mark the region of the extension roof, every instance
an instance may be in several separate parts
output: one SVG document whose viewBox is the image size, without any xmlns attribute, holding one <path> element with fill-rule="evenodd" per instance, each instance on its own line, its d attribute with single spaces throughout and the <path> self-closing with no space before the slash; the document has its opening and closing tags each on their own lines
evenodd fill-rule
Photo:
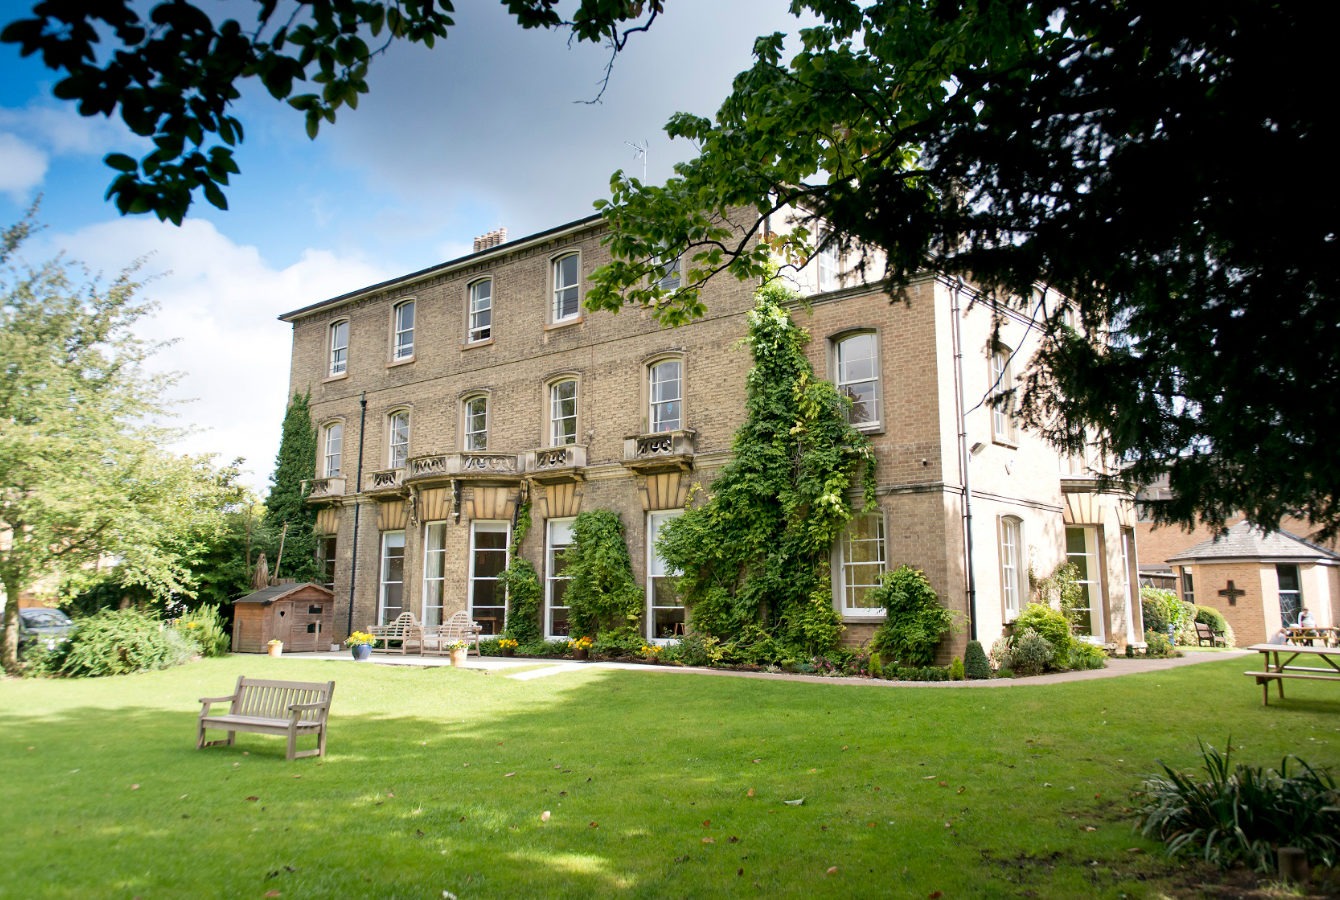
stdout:
<svg viewBox="0 0 1340 900">
<path fill-rule="evenodd" d="M 1308 562 L 1326 565 L 1340 564 L 1340 556 L 1326 549 L 1285 531 L 1265 532 L 1243 521 L 1230 527 L 1225 535 L 1196 544 L 1166 561 L 1171 564 L 1241 561 L 1278 562 L 1296 563 Z"/>
</svg>

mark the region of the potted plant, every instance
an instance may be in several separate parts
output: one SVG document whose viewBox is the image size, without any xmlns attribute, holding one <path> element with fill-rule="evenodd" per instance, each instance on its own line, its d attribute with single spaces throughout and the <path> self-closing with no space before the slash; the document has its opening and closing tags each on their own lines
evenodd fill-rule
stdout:
<svg viewBox="0 0 1340 900">
<path fill-rule="evenodd" d="M 455 640 L 445 645 L 450 657 L 450 664 L 454 667 L 464 666 L 466 661 L 468 645 L 464 640 Z"/>
<path fill-rule="evenodd" d="M 580 660 L 588 660 L 593 643 L 593 639 L 587 636 L 583 636 L 578 638 L 569 640 L 568 644 L 569 648 L 573 653 L 575 659 Z"/>
<path fill-rule="evenodd" d="M 356 661 L 365 661 L 370 659 L 372 649 L 375 639 L 370 633 L 359 631 L 353 631 L 345 641 L 345 645 L 351 649 L 353 657 Z"/>
<path fill-rule="evenodd" d="M 498 640 L 497 643 L 500 655 L 504 657 L 512 657 L 519 643 L 514 639 L 503 637 Z"/>
<path fill-rule="evenodd" d="M 277 657 L 281 655 L 283 650 L 283 642 L 279 639 L 272 639 L 267 642 L 268 652 L 270 656 Z"/>
</svg>

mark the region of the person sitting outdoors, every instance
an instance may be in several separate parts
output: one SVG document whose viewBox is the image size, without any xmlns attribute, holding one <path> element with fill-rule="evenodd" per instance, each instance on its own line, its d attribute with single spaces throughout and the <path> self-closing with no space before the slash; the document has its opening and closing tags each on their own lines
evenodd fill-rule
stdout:
<svg viewBox="0 0 1340 900">
<path fill-rule="evenodd" d="M 1269 644 L 1282 645 L 1287 645 L 1291 644 L 1291 632 L 1287 626 L 1281 626 L 1277 633 L 1268 641 Z"/>
<path fill-rule="evenodd" d="M 1308 608 L 1305 607 L 1301 609 L 1298 620 L 1298 626 L 1304 628 L 1316 628 L 1316 623 L 1314 617 Z"/>
</svg>

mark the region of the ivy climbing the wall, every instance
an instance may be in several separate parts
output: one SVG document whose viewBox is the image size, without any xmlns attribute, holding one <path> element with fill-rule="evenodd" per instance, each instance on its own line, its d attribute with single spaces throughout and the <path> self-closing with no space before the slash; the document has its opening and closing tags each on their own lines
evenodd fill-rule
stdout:
<svg viewBox="0 0 1340 900">
<path fill-rule="evenodd" d="M 720 640 L 738 661 L 782 662 L 807 658 L 836 648 L 842 628 L 831 598 L 830 551 L 854 513 L 850 493 L 863 488 L 863 509 L 874 508 L 875 458 L 866 437 L 847 422 L 848 403 L 831 383 L 817 378 L 803 350 L 810 336 L 795 324 L 786 310 L 797 298 L 775 282 L 762 288 L 750 316 L 747 342 L 755 361 L 747 381 L 746 419 L 733 440 L 734 457 L 711 486 L 708 499 L 663 526 L 658 548 L 669 566 L 681 573 L 680 591 L 691 612 L 691 630 Z"/>
<path fill-rule="evenodd" d="M 539 621 L 542 588 L 535 568 L 529 561 L 519 555 L 520 547 L 531 526 L 530 504 L 526 501 L 518 511 L 510 545 L 508 567 L 499 576 L 498 581 L 506 593 L 508 611 L 505 635 L 523 646 L 540 641 L 542 637 Z"/>
<path fill-rule="evenodd" d="M 630 646 L 640 644 L 639 625 L 642 610 L 643 592 L 634 579 L 622 521 L 615 512 L 597 509 L 581 513 L 573 520 L 571 544 L 563 552 L 564 572 L 570 579 L 563 599 L 568 606 L 572 636 L 592 636 L 597 645 Z"/>
</svg>

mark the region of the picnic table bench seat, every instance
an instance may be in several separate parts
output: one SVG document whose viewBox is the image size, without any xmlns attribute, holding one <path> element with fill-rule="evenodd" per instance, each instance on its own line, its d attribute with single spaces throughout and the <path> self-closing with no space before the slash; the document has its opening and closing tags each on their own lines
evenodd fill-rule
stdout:
<svg viewBox="0 0 1340 900">
<path fill-rule="evenodd" d="M 335 681 L 323 683 L 252 679 L 240 675 L 234 693 L 223 697 L 201 698 L 202 707 L 198 721 L 197 748 L 234 744 L 235 733 L 240 731 L 283 736 L 287 737 L 287 759 L 324 755 L 328 714 Z M 316 736 L 316 748 L 301 751 L 297 750 L 298 736 Z M 226 730 L 226 739 L 206 741 L 206 729 Z M 214 713 L 214 705 L 229 703 L 227 713 Z"/>
</svg>

